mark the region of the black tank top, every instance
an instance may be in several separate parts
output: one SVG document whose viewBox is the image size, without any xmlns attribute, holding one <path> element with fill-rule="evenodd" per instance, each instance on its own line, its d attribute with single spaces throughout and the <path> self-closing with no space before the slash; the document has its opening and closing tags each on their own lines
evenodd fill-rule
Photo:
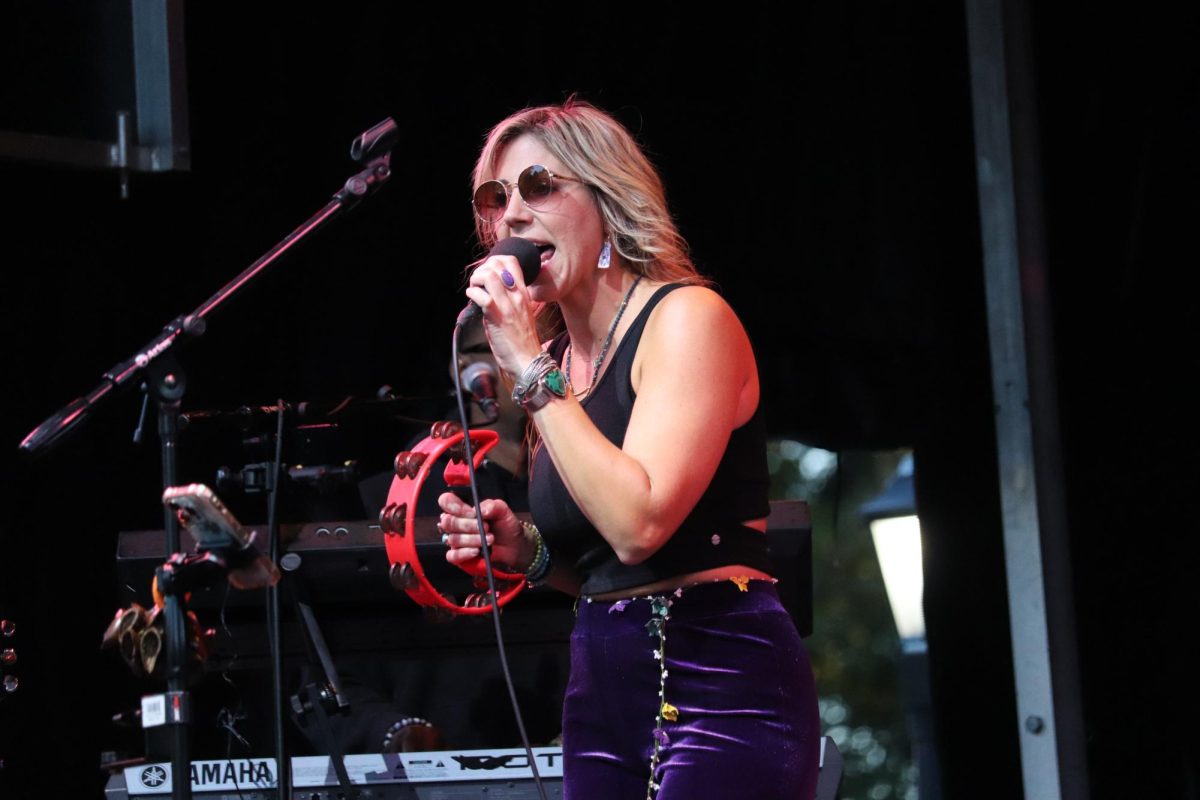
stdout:
<svg viewBox="0 0 1200 800">
<path fill-rule="evenodd" d="M 597 594 L 636 586 L 720 566 L 740 564 L 771 573 L 765 534 L 740 524 L 744 521 L 766 517 L 769 512 L 765 425 L 760 403 L 751 419 L 732 433 L 713 479 L 691 513 L 661 549 L 638 565 L 621 565 L 614 552 L 573 501 L 545 447 L 537 447 L 531 471 L 529 489 L 530 511 L 556 562 L 572 566 L 582 580 L 582 594 Z M 670 284 L 659 288 L 642 309 L 613 354 L 611 363 L 581 405 L 599 430 L 618 447 L 622 446 L 635 398 L 632 383 L 632 365 L 648 317 L 661 299 L 681 284 Z M 551 342 L 549 352 L 560 364 L 569 338 L 565 332 Z"/>
</svg>

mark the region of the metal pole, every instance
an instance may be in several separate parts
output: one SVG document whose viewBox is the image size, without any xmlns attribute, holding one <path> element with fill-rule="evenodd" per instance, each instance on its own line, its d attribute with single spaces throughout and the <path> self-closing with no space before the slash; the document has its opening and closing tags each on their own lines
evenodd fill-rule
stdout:
<svg viewBox="0 0 1200 800">
<path fill-rule="evenodd" d="M 1019 0 L 966 0 L 979 206 L 996 420 L 997 452 L 1024 794 L 1027 800 L 1085 800 L 1088 791 L 1073 614 L 1055 384 L 1052 329 L 1048 302 L 1031 60 L 1026 48 L 1025 5 Z"/>
</svg>

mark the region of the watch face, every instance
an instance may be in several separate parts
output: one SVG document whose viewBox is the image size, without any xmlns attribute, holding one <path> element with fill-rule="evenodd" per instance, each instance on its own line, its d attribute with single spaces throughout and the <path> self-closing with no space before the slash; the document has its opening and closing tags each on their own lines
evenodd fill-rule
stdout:
<svg viewBox="0 0 1200 800">
<path fill-rule="evenodd" d="M 554 394 L 559 397 L 566 397 L 566 383 L 565 378 L 560 369 L 555 368 L 546 373 L 542 380 L 545 386 Z"/>
</svg>

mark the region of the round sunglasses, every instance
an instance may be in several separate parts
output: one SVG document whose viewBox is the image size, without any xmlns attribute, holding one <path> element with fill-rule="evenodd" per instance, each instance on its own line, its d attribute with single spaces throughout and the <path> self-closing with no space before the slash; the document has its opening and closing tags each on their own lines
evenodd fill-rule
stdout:
<svg viewBox="0 0 1200 800">
<path fill-rule="evenodd" d="M 517 179 L 517 189 L 523 202 L 530 208 L 538 208 L 554 193 L 556 180 L 584 183 L 580 178 L 556 175 L 543 165 L 535 164 L 522 171 Z M 486 223 L 495 223 L 501 220 L 510 202 L 510 184 L 501 180 L 493 179 L 483 183 L 476 189 L 472 199 L 472 205 L 477 216 Z"/>
</svg>

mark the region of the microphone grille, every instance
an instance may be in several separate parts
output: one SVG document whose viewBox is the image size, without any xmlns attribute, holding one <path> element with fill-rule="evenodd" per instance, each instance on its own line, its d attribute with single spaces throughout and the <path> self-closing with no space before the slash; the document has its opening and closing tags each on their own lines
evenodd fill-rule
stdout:
<svg viewBox="0 0 1200 800">
<path fill-rule="evenodd" d="M 540 272 L 541 264 L 540 252 L 537 246 L 528 240 L 518 237 L 509 237 L 496 243 L 488 255 L 511 255 L 516 257 L 521 267 L 524 280 L 526 285 L 532 283 Z"/>
</svg>

